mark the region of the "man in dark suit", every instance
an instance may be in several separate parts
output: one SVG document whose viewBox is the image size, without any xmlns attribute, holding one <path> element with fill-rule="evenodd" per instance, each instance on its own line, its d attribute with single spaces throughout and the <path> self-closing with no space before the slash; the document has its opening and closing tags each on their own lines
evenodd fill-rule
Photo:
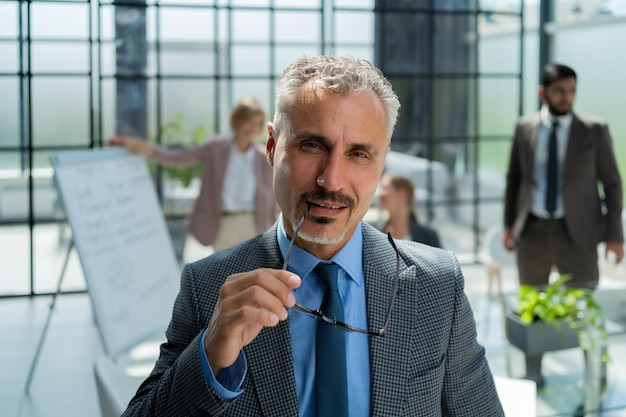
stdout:
<svg viewBox="0 0 626 417">
<path fill-rule="evenodd" d="M 388 81 L 368 62 L 339 58 L 321 57 L 299 60 L 286 69 L 278 82 L 275 121 L 268 125 L 267 155 L 273 170 L 274 192 L 282 213 L 275 227 L 251 240 L 185 266 L 171 322 L 155 368 L 131 402 L 124 416 L 411 416 L 504 416 L 482 346 L 478 345 L 472 313 L 463 289 L 463 276 L 453 254 L 411 242 L 394 241 L 361 221 L 374 198 L 400 104 Z"/>
<path fill-rule="evenodd" d="M 597 246 L 601 241 L 606 243 L 606 254 L 613 252 L 618 263 L 623 259 L 622 198 L 621 180 L 617 166 L 607 125 L 597 118 L 573 113 L 572 108 L 576 92 L 577 75 L 571 68 L 558 64 L 549 64 L 543 69 L 539 94 L 543 104 L 541 111 L 521 118 L 516 127 L 510 158 L 505 193 L 503 245 L 508 250 L 516 250 L 520 283 L 538 286 L 547 285 L 552 268 L 556 267 L 560 273 L 571 274 L 570 286 L 595 288 L 599 280 Z M 543 384 L 540 369 L 541 357 L 527 358 L 527 377 Z M 603 197 L 599 194 L 598 183 L 603 187 Z"/>
</svg>

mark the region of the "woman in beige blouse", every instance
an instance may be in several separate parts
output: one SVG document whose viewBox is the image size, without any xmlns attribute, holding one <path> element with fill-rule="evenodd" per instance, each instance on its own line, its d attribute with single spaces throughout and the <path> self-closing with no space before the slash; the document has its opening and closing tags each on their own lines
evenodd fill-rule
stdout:
<svg viewBox="0 0 626 417">
<path fill-rule="evenodd" d="M 181 148 L 170 148 L 152 143 L 138 137 L 126 136 L 113 137 L 108 145 L 122 146 L 132 151 L 143 155 L 161 165 L 175 167 L 203 164 L 203 172 L 200 192 L 189 220 L 188 230 L 197 241 L 206 246 L 210 245 L 217 251 L 231 246 L 249 238 L 271 227 L 276 219 L 277 209 L 272 188 L 272 171 L 266 159 L 265 148 L 260 144 L 254 143 L 254 139 L 262 133 L 266 120 L 266 113 L 262 106 L 254 98 L 244 98 L 231 111 L 230 123 L 233 133 L 229 135 L 217 135 L 200 145 Z"/>
</svg>

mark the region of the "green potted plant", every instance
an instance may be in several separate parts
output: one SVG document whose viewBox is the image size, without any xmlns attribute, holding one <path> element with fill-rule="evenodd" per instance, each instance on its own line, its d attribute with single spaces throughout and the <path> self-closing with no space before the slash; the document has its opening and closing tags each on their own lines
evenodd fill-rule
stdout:
<svg viewBox="0 0 626 417">
<path fill-rule="evenodd" d="M 191 129 L 184 128 L 183 121 L 184 118 L 182 114 L 177 114 L 173 120 L 163 125 L 159 130 L 158 134 L 154 135 L 149 138 L 151 142 L 170 147 L 183 147 L 197 145 L 206 140 L 209 130 L 206 125 L 200 125 Z M 159 170 L 164 174 L 166 178 L 174 183 L 180 184 L 184 188 L 189 187 L 194 179 L 201 177 L 202 171 L 201 165 L 195 165 L 184 167 L 169 167 L 159 166 Z M 151 167 L 156 167 L 153 162 Z"/>
<path fill-rule="evenodd" d="M 604 314 L 602 308 L 595 302 L 591 289 L 566 287 L 565 283 L 572 277 L 568 275 L 563 275 L 546 287 L 539 287 L 524 285 L 520 286 L 517 308 L 507 310 L 506 321 L 507 337 L 512 344 L 528 354 L 536 354 L 554 350 L 569 348 L 579 346 L 588 354 L 596 351 L 598 344 L 607 339 L 607 334 L 604 327 Z M 608 359 L 604 352 L 599 359 L 604 360 Z"/>
</svg>

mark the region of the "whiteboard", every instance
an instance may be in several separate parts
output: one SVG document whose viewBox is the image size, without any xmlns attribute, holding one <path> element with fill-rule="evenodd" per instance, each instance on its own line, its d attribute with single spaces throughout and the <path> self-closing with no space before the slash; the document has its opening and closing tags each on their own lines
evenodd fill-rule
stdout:
<svg viewBox="0 0 626 417">
<path fill-rule="evenodd" d="M 107 353 L 113 357 L 165 329 L 172 313 L 173 303 L 179 288 L 180 271 L 152 180 L 144 159 L 121 148 L 106 148 L 61 153 L 52 158 L 56 186 L 72 231 L 72 237 L 79 256 L 98 327 Z"/>
</svg>

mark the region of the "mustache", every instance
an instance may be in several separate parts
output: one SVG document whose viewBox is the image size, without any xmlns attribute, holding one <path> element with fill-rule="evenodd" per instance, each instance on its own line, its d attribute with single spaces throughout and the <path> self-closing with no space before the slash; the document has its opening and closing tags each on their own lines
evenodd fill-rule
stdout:
<svg viewBox="0 0 626 417">
<path fill-rule="evenodd" d="M 329 191 L 322 189 L 306 192 L 300 195 L 300 201 L 305 203 L 308 201 L 321 200 L 333 203 L 338 205 L 347 207 L 352 209 L 355 205 L 355 201 L 350 197 L 340 192 L 335 192 Z"/>
</svg>

